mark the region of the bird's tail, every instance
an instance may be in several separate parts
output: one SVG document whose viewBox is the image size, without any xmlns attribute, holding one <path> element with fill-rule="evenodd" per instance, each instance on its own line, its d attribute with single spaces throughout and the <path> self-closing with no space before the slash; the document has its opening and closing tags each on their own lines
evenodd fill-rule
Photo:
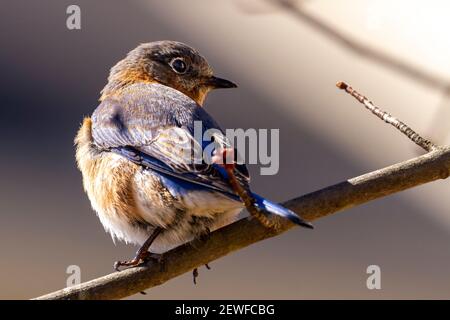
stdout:
<svg viewBox="0 0 450 320">
<path fill-rule="evenodd" d="M 312 225 L 301 218 L 296 214 L 292 211 L 282 206 L 262 197 L 258 195 L 253 193 L 252 195 L 255 200 L 255 206 L 261 211 L 266 213 L 273 214 L 283 217 L 300 226 L 308 228 L 313 229 Z"/>
</svg>

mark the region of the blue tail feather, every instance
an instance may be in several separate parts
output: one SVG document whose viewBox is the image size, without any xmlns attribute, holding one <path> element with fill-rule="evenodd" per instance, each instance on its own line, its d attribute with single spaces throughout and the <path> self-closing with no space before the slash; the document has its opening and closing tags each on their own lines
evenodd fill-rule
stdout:
<svg viewBox="0 0 450 320">
<path fill-rule="evenodd" d="M 258 195 L 253 193 L 252 195 L 256 201 L 255 206 L 259 209 L 268 213 L 277 215 L 285 218 L 289 220 L 294 223 L 307 228 L 314 228 L 311 224 L 305 221 L 292 211 L 282 206 L 262 197 Z"/>
</svg>

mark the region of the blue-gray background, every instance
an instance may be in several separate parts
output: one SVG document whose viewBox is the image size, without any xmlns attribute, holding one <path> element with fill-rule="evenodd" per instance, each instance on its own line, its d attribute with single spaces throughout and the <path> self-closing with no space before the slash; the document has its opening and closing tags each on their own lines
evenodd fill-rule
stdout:
<svg viewBox="0 0 450 320">
<path fill-rule="evenodd" d="M 259 176 L 258 166 L 251 166 L 254 190 L 275 200 L 281 201 L 420 154 L 419 150 L 394 130 L 387 127 L 334 87 L 335 81 L 346 80 L 420 131 L 432 135 L 437 124 L 433 119 L 443 102 L 439 92 L 349 52 L 285 12 L 257 1 L 48 1 L 1 0 L 0 23 L 0 266 L 0 298 L 31 298 L 66 286 L 66 266 L 79 264 L 83 281 L 109 273 L 115 260 L 130 257 L 137 248 L 120 244 L 115 246 L 100 224 L 82 190 L 81 177 L 75 166 L 73 140 L 83 116 L 90 114 L 96 106 L 99 92 L 105 83 L 109 68 L 139 43 L 165 39 L 178 40 L 192 45 L 207 57 L 217 74 L 239 83 L 239 89 L 216 91 L 209 96 L 205 106 L 225 128 L 280 128 L 280 172 L 274 176 Z M 134 298 L 144 299 L 177 298 L 253 298 L 274 299 L 339 298 L 450 298 L 450 222 L 448 181 L 441 181 L 367 204 L 317 221 L 315 231 L 295 229 L 277 238 L 262 242 L 211 263 L 212 271 L 200 269 L 199 285 L 194 287 L 189 273 Z M 436 10 L 423 12 L 420 6 L 409 6 L 407 13 L 398 4 L 393 10 L 388 0 L 371 9 L 372 1 L 341 0 L 338 4 L 328 1 L 307 1 L 305 10 L 333 24 L 358 39 L 442 76 L 448 75 L 450 46 L 442 45 L 449 30 L 439 14 L 448 14 L 448 5 L 438 0 L 426 5 Z M 77 3 L 82 9 L 82 30 L 71 31 L 66 28 L 66 7 Z M 373 264 L 380 265 L 382 273 L 382 290 L 366 289 L 366 267 Z M 441 22 L 436 28 L 441 34 L 426 27 Z M 441 134 L 435 137 L 441 144 L 447 140 Z M 392 12 L 400 21 L 382 15 Z M 416 34 L 409 29 L 414 27 L 422 33 Z"/>
</svg>

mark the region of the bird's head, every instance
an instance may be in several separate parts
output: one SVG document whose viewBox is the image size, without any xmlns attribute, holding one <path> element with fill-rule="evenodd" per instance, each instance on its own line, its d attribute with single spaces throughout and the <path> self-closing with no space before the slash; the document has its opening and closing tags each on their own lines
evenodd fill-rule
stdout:
<svg viewBox="0 0 450 320">
<path fill-rule="evenodd" d="M 108 83 L 102 91 L 100 100 L 115 94 L 122 89 L 129 85 L 141 82 L 154 83 L 159 83 L 174 88 L 188 96 L 194 100 L 200 105 L 202 105 L 209 91 L 213 89 L 222 88 L 231 88 L 238 87 L 233 82 L 223 79 L 214 76 L 212 69 L 204 57 L 194 49 L 182 43 L 173 41 L 157 41 L 159 42 L 144 43 L 128 53 L 126 57 L 120 61 L 112 68 L 108 79 Z"/>
</svg>

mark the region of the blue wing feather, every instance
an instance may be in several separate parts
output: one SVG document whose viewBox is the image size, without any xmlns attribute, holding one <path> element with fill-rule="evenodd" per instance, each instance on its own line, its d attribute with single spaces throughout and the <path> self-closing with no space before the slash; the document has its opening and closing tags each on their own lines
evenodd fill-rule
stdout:
<svg viewBox="0 0 450 320">
<path fill-rule="evenodd" d="M 202 189 L 221 193 L 236 201 L 240 200 L 228 183 L 226 171 L 220 166 L 203 162 L 199 164 L 182 157 L 178 156 L 174 147 L 179 145 L 176 135 L 189 139 L 194 139 L 194 121 L 202 121 L 202 130 L 215 129 L 223 133 L 219 126 L 209 114 L 192 100 L 177 90 L 158 84 L 136 84 L 130 86 L 118 97 L 105 99 L 97 108 L 92 116 L 94 141 L 98 148 L 120 154 L 133 162 L 158 173 L 167 179 L 168 184 L 175 188 L 179 184 L 187 189 Z M 304 221 L 291 211 L 253 193 L 256 200 L 256 206 L 263 212 L 274 214 L 284 217 L 302 226 L 311 227 L 311 225 Z M 244 188 L 250 192 L 248 171 L 245 165 L 236 165 L 237 172 L 236 176 Z M 206 145 L 202 142 L 198 145 L 203 150 Z"/>
</svg>

